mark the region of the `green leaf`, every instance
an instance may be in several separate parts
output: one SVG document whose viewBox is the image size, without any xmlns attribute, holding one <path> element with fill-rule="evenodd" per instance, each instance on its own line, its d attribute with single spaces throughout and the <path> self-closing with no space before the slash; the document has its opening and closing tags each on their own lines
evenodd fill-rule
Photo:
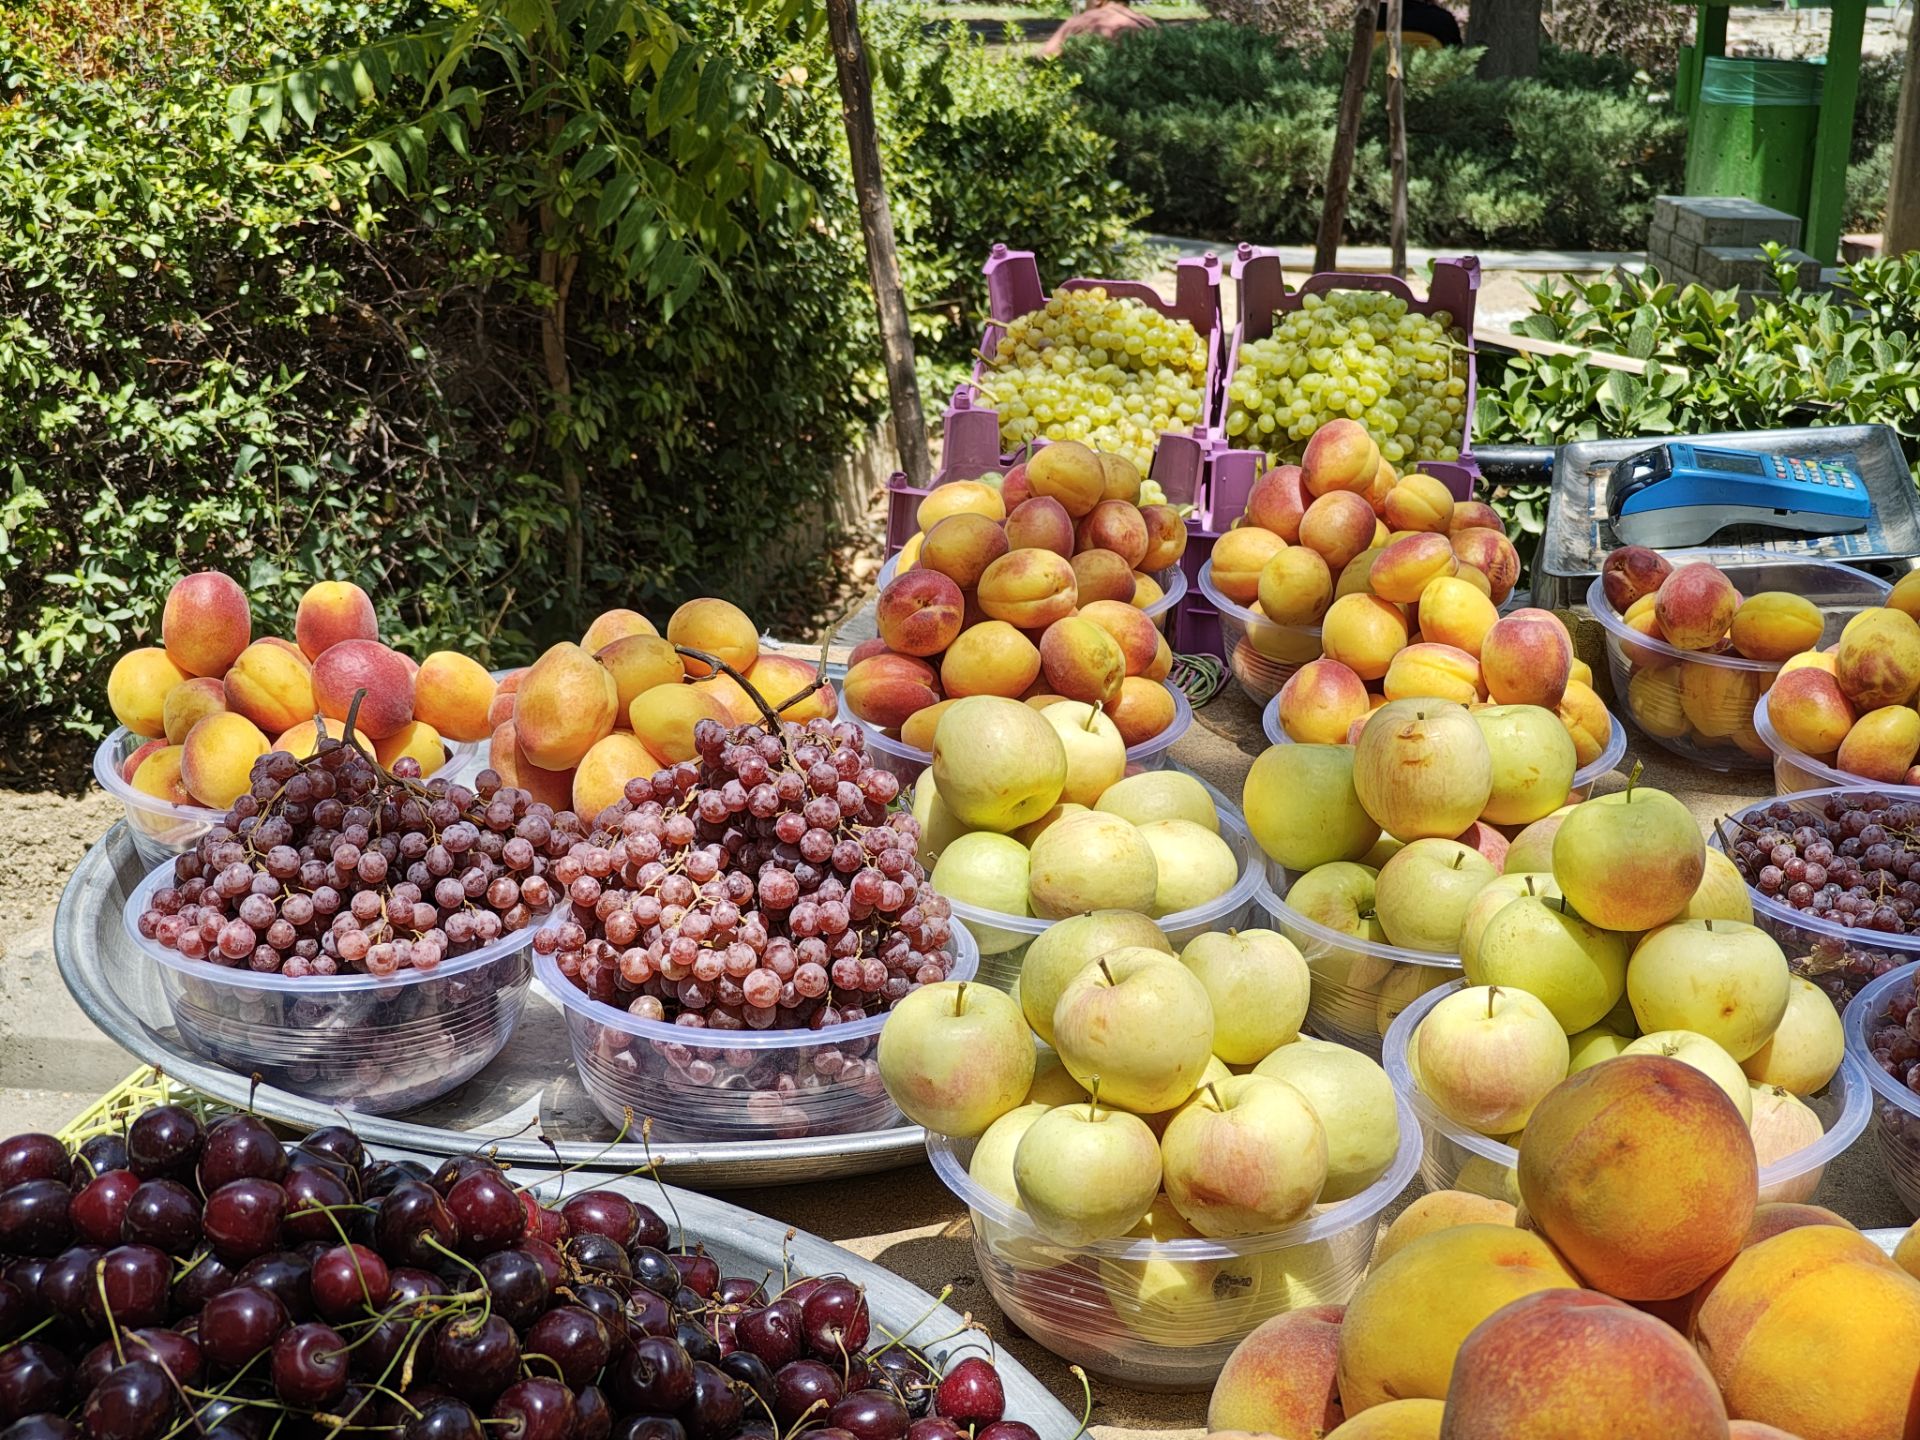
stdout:
<svg viewBox="0 0 1920 1440">
<path fill-rule="evenodd" d="M 405 193 L 408 187 L 407 176 L 403 163 L 392 145 L 382 139 L 370 139 L 365 143 L 368 153 L 382 174 L 398 191 Z"/>
</svg>

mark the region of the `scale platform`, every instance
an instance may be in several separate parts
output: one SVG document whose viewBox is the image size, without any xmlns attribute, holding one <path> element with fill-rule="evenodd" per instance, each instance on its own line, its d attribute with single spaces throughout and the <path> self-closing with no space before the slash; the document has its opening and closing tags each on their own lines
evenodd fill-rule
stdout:
<svg viewBox="0 0 1920 1440">
<path fill-rule="evenodd" d="M 1833 535 L 1792 534 L 1755 526 L 1733 526 L 1719 532 L 1703 545 L 1716 552 L 1754 559 L 1807 558 L 1839 561 L 1890 579 L 1905 571 L 1920 552 L 1920 496 L 1894 430 L 1884 425 L 1848 425 L 1786 430 L 1740 432 L 1663 438 L 1770 454 L 1823 458 L 1850 455 L 1874 505 L 1865 530 Z M 1608 492 L 1614 464 L 1662 442 L 1662 436 L 1574 442 L 1560 447 L 1555 457 L 1546 527 L 1535 550 L 1532 603 L 1551 609 L 1578 609 L 1607 554 L 1621 544 L 1609 518 Z"/>
</svg>

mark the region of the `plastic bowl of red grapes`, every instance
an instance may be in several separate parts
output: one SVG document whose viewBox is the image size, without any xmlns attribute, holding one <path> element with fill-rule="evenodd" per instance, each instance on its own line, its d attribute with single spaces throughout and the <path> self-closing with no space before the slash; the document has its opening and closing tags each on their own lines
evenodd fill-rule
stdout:
<svg viewBox="0 0 1920 1440">
<path fill-rule="evenodd" d="M 654 1137 L 679 1140 L 784 1138 L 874 1130 L 900 1122 L 879 1078 L 874 1050 L 887 1010 L 918 986 L 972 975 L 979 961 L 970 937 L 930 887 L 918 858 L 919 824 L 898 806 L 899 781 L 872 763 L 861 727 L 848 721 L 726 728 L 710 720 L 695 727 L 696 758 L 629 782 L 622 800 L 596 817 L 592 831 L 551 871 L 565 898 L 532 940 L 539 981 L 565 1011 L 576 1068 L 584 1085 L 612 1126 L 651 1120 Z"/>
<path fill-rule="evenodd" d="M 1759 803 L 1730 815 L 1716 825 L 1712 842 L 1729 856 L 1747 883 L 1757 924 L 1780 943 L 1795 971 L 1822 988 L 1840 1009 L 1874 979 L 1920 958 L 1920 797 L 1910 799 L 1861 786 L 1805 792 Z"/>
<path fill-rule="evenodd" d="M 295 1094 L 367 1113 L 392 1113 L 428 1104 L 471 1078 L 508 1043 L 531 981 L 530 940 L 558 893 L 550 870 L 580 837 L 581 823 L 482 772 L 472 787 L 437 777 L 421 782 L 406 759 L 389 774 L 350 744 L 332 739 L 305 762 L 275 751 L 254 762 L 252 787 L 187 853 L 159 867 L 137 887 L 124 908 L 126 927 L 141 952 L 154 962 L 180 1037 L 197 1055 Z"/>
<path fill-rule="evenodd" d="M 732 1273 L 674 1218 L 667 1191 L 659 1210 L 619 1189 L 524 1188 L 479 1154 L 449 1159 L 432 1172 L 412 1161 L 372 1159 L 348 1128 L 317 1130 L 290 1148 L 251 1114 L 204 1123 L 190 1109 L 169 1105 L 144 1110 L 121 1134 L 99 1134 L 71 1152 L 51 1135 L 27 1134 L 0 1143 L 0 1430 L 12 1440 L 157 1440 L 191 1436 L 219 1440 L 332 1435 L 421 1440 L 774 1440 L 806 1430 L 838 1440 L 1041 1440 L 1035 1428 L 1008 1412 L 1010 1380 L 986 1357 L 891 1336 L 861 1285 L 841 1274 Z"/>
<path fill-rule="evenodd" d="M 1914 993 L 1916 966 L 1909 963 L 1874 980 L 1855 996 L 1844 1017 L 1848 1051 L 1865 1070 L 1873 1092 L 1875 1138 L 1889 1180 L 1909 1212 L 1920 1216 L 1920 1009 Z"/>
</svg>

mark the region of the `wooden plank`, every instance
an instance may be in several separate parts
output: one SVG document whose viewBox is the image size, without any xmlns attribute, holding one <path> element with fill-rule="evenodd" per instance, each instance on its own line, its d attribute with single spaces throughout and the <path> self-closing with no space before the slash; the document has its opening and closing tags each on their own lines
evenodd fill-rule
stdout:
<svg viewBox="0 0 1920 1440">
<path fill-rule="evenodd" d="M 1637 375 L 1645 375 L 1646 362 L 1631 357 L 1569 344 L 1524 336 L 1487 327 L 1475 326 L 1475 341 L 1484 346 L 1491 346 L 1537 356 L 1571 356 L 1581 358 L 1596 366 Z M 1684 372 L 1685 367 L 1671 361 L 1661 360 L 1662 370 Z"/>
</svg>

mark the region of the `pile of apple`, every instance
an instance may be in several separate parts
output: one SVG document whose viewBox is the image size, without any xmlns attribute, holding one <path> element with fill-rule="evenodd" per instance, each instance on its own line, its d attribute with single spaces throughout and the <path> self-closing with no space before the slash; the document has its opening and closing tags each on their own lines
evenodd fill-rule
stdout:
<svg viewBox="0 0 1920 1440">
<path fill-rule="evenodd" d="M 1246 1338 L 1224 1365 L 1208 1406 L 1211 1432 L 1352 1440 L 1904 1440 L 1914 1433 L 1914 1395 L 1920 1392 L 1920 1235 L 1910 1229 L 1891 1258 L 1838 1214 L 1811 1204 L 1767 1201 L 1758 1191 L 1759 1158 L 1728 1094 L 1693 1068 L 1654 1054 L 1610 1059 L 1558 1083 L 1538 1104 L 1519 1149 L 1516 1205 L 1453 1190 L 1416 1200 L 1378 1239 L 1370 1270 L 1348 1303 L 1294 1311 L 1269 1321 Z"/>
<path fill-rule="evenodd" d="M 1117 910 L 1155 918 L 1191 910 L 1228 892 L 1241 877 L 1240 858 L 1221 836 L 1215 803 L 1202 784 L 1179 771 L 1149 771 L 1127 777 L 1124 739 L 1108 715 L 1084 702 L 1059 700 L 1041 710 L 1001 696 L 973 696 L 954 702 L 944 711 L 932 734 L 932 763 L 914 784 L 913 811 L 921 826 L 921 854 L 934 862 L 930 878 L 936 892 L 958 902 L 1002 915 L 1055 919 L 1094 910 Z M 1001 954 L 1026 941 L 1025 935 L 974 925 L 983 955 Z"/>
<path fill-rule="evenodd" d="M 930 491 L 917 512 L 920 529 L 900 553 L 897 573 L 875 602 L 878 637 L 855 648 L 844 685 L 847 707 L 854 716 L 919 750 L 930 750 L 935 726 L 951 704 L 972 695 L 1024 699 L 1042 707 L 1064 699 L 1099 706 L 1130 747 L 1151 739 L 1171 725 L 1177 710 L 1163 682 L 1173 662 L 1168 644 L 1143 610 L 1164 594 L 1152 574 L 1178 563 L 1187 542 L 1186 524 L 1173 506 L 1143 502 L 1143 479 L 1131 461 L 1066 440 L 1046 445 L 1001 478 L 945 483 Z"/>
<path fill-rule="evenodd" d="M 1909 572 L 1895 585 L 1882 607 L 1866 608 L 1848 621 L 1837 643 L 1826 649 L 1805 649 L 1785 660 L 1767 696 L 1768 717 L 1774 729 L 1785 742 L 1820 762 L 1866 779 L 1889 784 L 1920 785 L 1920 712 L 1915 709 L 1916 691 L 1920 691 L 1920 572 Z"/>
</svg>

